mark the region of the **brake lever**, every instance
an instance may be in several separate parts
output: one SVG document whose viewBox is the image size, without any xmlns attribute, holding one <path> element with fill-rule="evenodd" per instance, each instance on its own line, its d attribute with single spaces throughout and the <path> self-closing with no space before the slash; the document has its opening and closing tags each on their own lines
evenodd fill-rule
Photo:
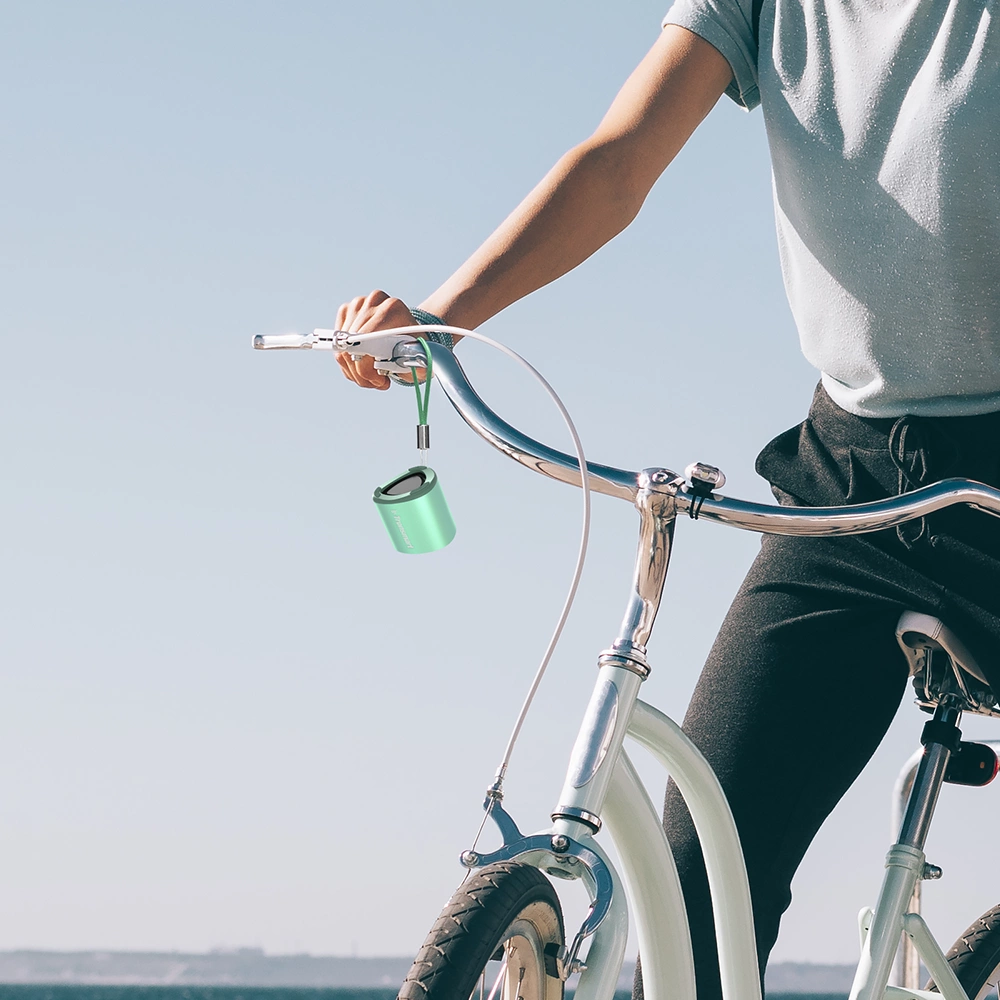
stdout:
<svg viewBox="0 0 1000 1000">
<path fill-rule="evenodd" d="M 257 334 L 253 338 L 253 348 L 259 350 L 329 350 L 335 353 L 349 353 L 355 356 L 367 355 L 375 359 L 378 370 L 406 373 L 413 367 L 413 361 L 402 367 L 394 359 L 397 350 L 401 345 L 415 343 L 416 339 L 412 335 L 393 333 L 368 333 L 362 334 L 316 328 L 311 334 L 290 334 L 268 335 Z"/>
</svg>

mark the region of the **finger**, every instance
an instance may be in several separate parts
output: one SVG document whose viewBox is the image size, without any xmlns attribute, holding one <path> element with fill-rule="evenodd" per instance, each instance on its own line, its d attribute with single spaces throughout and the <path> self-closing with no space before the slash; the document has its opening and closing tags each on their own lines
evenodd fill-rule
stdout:
<svg viewBox="0 0 1000 1000">
<path fill-rule="evenodd" d="M 357 332 L 364 320 L 365 314 L 365 297 L 357 297 L 346 304 L 345 325 L 342 329 L 348 332 Z"/>
<path fill-rule="evenodd" d="M 346 377 L 363 388 L 387 388 L 388 379 L 374 370 L 372 358 L 355 359 L 347 352 L 337 354 L 337 360 Z M 369 361 L 369 368 L 362 370 L 362 361 Z"/>
<path fill-rule="evenodd" d="M 374 367 L 374 359 L 366 355 L 354 362 L 356 372 L 359 379 L 363 381 L 369 387 L 379 389 L 388 389 L 390 381 L 386 375 L 377 371 Z"/>
<path fill-rule="evenodd" d="M 343 373 L 347 379 L 359 385 L 358 379 L 352 362 L 349 356 L 345 353 L 337 353 L 336 360 Z"/>
<path fill-rule="evenodd" d="M 386 297 L 380 304 L 370 309 L 363 321 L 359 332 L 372 332 L 389 328 L 415 325 L 415 320 L 406 305 L 400 299 Z"/>
<path fill-rule="evenodd" d="M 370 326 L 371 319 L 378 309 L 389 297 L 384 291 L 374 290 L 367 296 L 355 298 L 348 304 L 347 319 L 349 325 L 345 328 L 350 332 L 367 332 Z"/>
<path fill-rule="evenodd" d="M 377 387 L 374 380 L 361 371 L 359 360 L 354 358 L 349 354 L 344 353 L 338 356 L 343 368 L 348 373 L 348 377 L 362 388 L 372 388 Z"/>
</svg>

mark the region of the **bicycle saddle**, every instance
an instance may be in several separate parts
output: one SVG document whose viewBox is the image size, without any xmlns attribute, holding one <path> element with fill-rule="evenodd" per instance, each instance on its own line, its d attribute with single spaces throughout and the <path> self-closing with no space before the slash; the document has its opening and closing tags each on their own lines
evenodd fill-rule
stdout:
<svg viewBox="0 0 1000 1000">
<path fill-rule="evenodd" d="M 932 709 L 947 695 L 961 710 L 989 716 L 1000 717 L 997 699 L 980 665 L 958 636 L 939 619 L 922 613 L 907 611 L 901 615 L 896 627 L 897 639 L 907 659 L 918 702 L 923 708 Z"/>
</svg>

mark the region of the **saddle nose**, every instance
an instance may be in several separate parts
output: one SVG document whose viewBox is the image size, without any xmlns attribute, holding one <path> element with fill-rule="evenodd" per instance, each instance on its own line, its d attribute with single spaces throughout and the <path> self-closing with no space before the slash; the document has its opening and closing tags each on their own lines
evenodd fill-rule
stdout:
<svg viewBox="0 0 1000 1000">
<path fill-rule="evenodd" d="M 943 650 L 950 658 L 955 666 L 988 687 L 989 683 L 982 669 L 959 637 L 939 619 L 929 615 L 906 610 L 901 616 L 896 627 L 897 639 L 914 673 L 918 666 L 918 651 L 928 648 Z"/>
</svg>

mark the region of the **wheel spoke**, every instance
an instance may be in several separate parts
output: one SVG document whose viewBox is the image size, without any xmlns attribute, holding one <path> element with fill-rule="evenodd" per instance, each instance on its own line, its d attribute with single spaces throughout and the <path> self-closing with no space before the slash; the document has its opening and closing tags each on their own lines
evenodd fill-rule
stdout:
<svg viewBox="0 0 1000 1000">
<path fill-rule="evenodd" d="M 505 955 L 496 979 L 488 996 L 487 1000 L 495 1000 L 498 991 L 505 981 L 509 955 Z"/>
</svg>

